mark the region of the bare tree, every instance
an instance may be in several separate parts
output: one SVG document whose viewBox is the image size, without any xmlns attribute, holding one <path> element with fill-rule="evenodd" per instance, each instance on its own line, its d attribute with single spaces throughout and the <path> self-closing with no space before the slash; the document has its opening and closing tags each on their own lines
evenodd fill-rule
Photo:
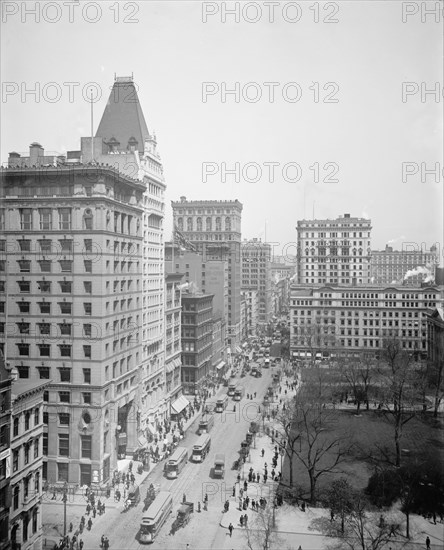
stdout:
<svg viewBox="0 0 444 550">
<path fill-rule="evenodd" d="M 384 341 L 383 354 L 383 364 L 379 366 L 380 381 L 383 389 L 382 402 L 382 408 L 386 418 L 390 420 L 394 428 L 395 458 L 395 464 L 398 468 L 401 463 L 401 441 L 405 424 L 415 417 L 418 412 L 418 389 L 422 384 L 422 378 L 419 370 L 415 368 L 411 355 L 403 349 L 401 340 L 394 338 Z"/>
<path fill-rule="evenodd" d="M 371 358 L 362 355 L 356 363 L 356 360 L 348 361 L 343 367 L 343 376 L 346 383 L 352 392 L 357 405 L 357 414 L 359 414 L 361 405 L 364 401 L 366 405 L 367 410 L 369 410 L 369 402 L 371 385 L 375 372 L 375 365 Z"/>
<path fill-rule="evenodd" d="M 283 541 L 278 535 L 275 525 L 275 509 L 271 503 L 263 509 L 259 509 L 259 511 L 254 513 L 248 521 L 247 526 L 244 530 L 244 534 L 247 542 L 247 547 L 251 550 L 272 550 L 282 548 Z"/>
<path fill-rule="evenodd" d="M 310 484 L 310 500 L 312 504 L 316 502 L 316 494 L 317 484 L 322 475 L 340 472 L 338 466 L 346 460 L 351 448 L 350 440 L 335 428 L 337 413 L 312 398 L 307 388 L 303 385 L 297 397 L 288 408 L 277 416 L 281 440 L 290 442 L 285 444 L 281 442 L 290 460 L 290 472 L 292 471 L 294 459 L 297 459 L 307 472 Z M 300 446 L 296 443 L 301 440 Z"/>
<path fill-rule="evenodd" d="M 380 550 L 384 548 L 388 542 L 391 542 L 391 537 L 398 534 L 400 529 L 400 521 L 398 517 L 394 515 L 378 515 L 375 510 L 371 510 L 368 501 L 359 493 L 355 492 L 352 498 L 347 498 L 347 508 L 343 519 L 339 516 L 335 519 L 329 519 L 326 517 L 317 518 L 311 522 L 310 529 L 320 531 L 323 535 L 336 538 L 336 541 L 329 545 L 329 550 Z"/>
</svg>

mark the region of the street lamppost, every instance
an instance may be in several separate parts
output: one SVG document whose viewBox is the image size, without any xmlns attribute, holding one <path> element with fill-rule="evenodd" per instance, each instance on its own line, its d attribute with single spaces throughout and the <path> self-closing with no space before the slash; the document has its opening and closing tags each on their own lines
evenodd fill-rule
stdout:
<svg viewBox="0 0 444 550">
<path fill-rule="evenodd" d="M 66 537 L 67 525 L 67 496 L 68 486 L 66 480 L 63 489 L 63 496 L 62 501 L 64 505 L 64 537 Z"/>
<path fill-rule="evenodd" d="M 280 467 L 281 477 L 282 475 L 283 458 L 285 451 L 283 447 L 280 447 Z"/>
</svg>

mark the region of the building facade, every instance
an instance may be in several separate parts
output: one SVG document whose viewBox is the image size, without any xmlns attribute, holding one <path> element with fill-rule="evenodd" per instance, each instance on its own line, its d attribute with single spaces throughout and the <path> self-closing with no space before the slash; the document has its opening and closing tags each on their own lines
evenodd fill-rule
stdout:
<svg viewBox="0 0 444 550">
<path fill-rule="evenodd" d="M 439 296 L 439 289 L 435 287 L 414 288 L 396 287 L 374 287 L 370 286 L 342 287 L 324 286 L 313 288 L 299 287 L 295 285 L 291 289 L 290 312 L 290 346 L 293 357 L 327 358 L 349 353 L 369 352 L 378 355 L 383 346 L 384 340 L 393 337 L 401 339 L 403 348 L 412 353 L 416 352 L 424 358 L 427 353 L 427 313 L 436 306 Z"/>
<path fill-rule="evenodd" d="M 171 406 L 180 396 L 182 392 L 181 381 L 181 295 L 181 285 L 183 274 L 167 273 L 165 277 L 166 290 L 165 295 L 166 300 L 165 305 L 165 365 L 166 387 L 166 398 L 169 403 L 169 409 L 171 415 Z"/>
<path fill-rule="evenodd" d="M 391 246 L 386 246 L 384 251 L 377 251 L 373 250 L 371 253 L 371 279 L 372 283 L 380 285 L 389 285 L 391 284 L 415 287 L 421 286 L 422 283 L 435 283 L 435 277 L 436 267 L 439 262 L 437 247 L 431 247 L 430 251 L 420 250 L 393 250 Z"/>
<path fill-rule="evenodd" d="M 12 460 L 11 483 L 10 536 L 12 547 L 23 550 L 40 550 L 42 546 L 42 506 L 43 484 L 43 428 L 44 424 L 43 401 L 43 393 L 50 381 L 38 380 L 18 380 L 13 382 L 12 391 L 12 424 L 11 447 Z"/>
<path fill-rule="evenodd" d="M 255 238 L 251 240 L 244 240 L 242 243 L 242 276 L 241 291 L 257 290 L 259 298 L 259 315 L 258 322 L 263 328 L 267 326 L 273 316 L 272 303 L 271 257 L 271 245 L 264 243 L 259 239 Z"/>
<path fill-rule="evenodd" d="M 213 374 L 212 354 L 213 338 L 213 319 L 212 304 L 213 296 L 186 291 L 182 292 L 182 368 L 181 372 L 183 392 L 190 395 L 199 394 L 204 385 L 207 378 Z"/>
<path fill-rule="evenodd" d="M 246 302 L 246 329 L 249 336 L 256 336 L 259 332 L 259 294 L 257 290 L 248 289 L 242 291 L 242 296 Z"/>
<path fill-rule="evenodd" d="M 9 167 L 1 172 L 1 196 L 0 223 L 4 231 L 0 249 L 9 252 L 4 274 L 10 306 L 7 312 L 8 326 L 17 328 L 4 336 L 8 341 L 8 360 L 18 371 L 20 379 L 52 380 L 45 396 L 45 411 L 49 418 L 43 437 L 45 454 L 43 475 L 50 483 L 99 484 L 107 481 L 119 458 L 132 453 L 139 445 L 139 438 L 169 414 L 165 391 L 164 334 L 164 298 L 163 229 L 165 184 L 155 138 L 148 133 L 132 78 L 117 78 L 96 136 L 82 139 L 81 150 L 68 152 L 67 157 L 56 155 L 52 166 L 45 166 L 47 157 L 40 145 L 32 143 L 28 158 L 16 153 L 10 156 Z M 132 91 L 133 102 L 125 102 L 124 97 Z"/>
<path fill-rule="evenodd" d="M 329 284 L 347 284 L 354 285 L 370 283 L 371 231 L 371 220 L 362 218 L 352 217 L 348 213 L 336 219 L 312 220 L 302 220 L 297 222 L 297 283 L 314 285 Z"/>
<path fill-rule="evenodd" d="M 238 200 L 232 201 L 187 201 L 185 197 L 181 197 L 180 201 L 172 202 L 174 226 L 192 243 L 203 257 L 205 263 L 209 260 L 227 261 L 228 267 L 228 310 L 226 315 L 228 344 L 234 354 L 240 350 L 240 325 L 241 259 L 241 223 L 242 205 Z"/>
<path fill-rule="evenodd" d="M 433 364 L 438 366 L 444 364 L 444 309 L 441 301 L 441 303 L 427 315 L 427 328 L 428 350 L 428 360 Z"/>
<path fill-rule="evenodd" d="M 11 476 L 11 394 L 12 380 L 10 370 L 6 368 L 3 352 L 5 351 L 5 344 L 3 340 L 0 352 L 0 550 L 7 550 L 11 549 L 11 542 L 9 524 L 9 517 L 11 501 L 11 488 L 10 486 Z M 4 299 L 5 295 L 3 292 L 2 298 L 3 308 L 5 305 Z M 5 328 L 3 323 L 3 330 Z"/>
</svg>

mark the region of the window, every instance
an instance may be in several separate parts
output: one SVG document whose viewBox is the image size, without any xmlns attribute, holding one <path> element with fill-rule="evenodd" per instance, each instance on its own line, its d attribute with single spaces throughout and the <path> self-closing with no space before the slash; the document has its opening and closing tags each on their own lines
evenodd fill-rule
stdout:
<svg viewBox="0 0 444 550">
<path fill-rule="evenodd" d="M 72 325 L 67 323 L 60 323 L 59 326 L 61 335 L 66 335 L 70 336 L 72 331 Z"/>
<path fill-rule="evenodd" d="M 52 272 L 51 271 L 51 269 L 52 265 L 50 260 L 41 260 L 39 261 L 40 267 L 40 271 L 46 273 Z"/>
<path fill-rule="evenodd" d="M 91 383 L 91 369 L 87 368 L 85 369 L 84 367 L 83 371 L 84 383 L 89 384 Z"/>
<path fill-rule="evenodd" d="M 39 244 L 41 253 L 45 254 L 46 253 L 51 253 L 51 249 L 52 241 L 48 239 L 41 239 L 43 240 L 39 240 Z"/>
<path fill-rule="evenodd" d="M 42 294 L 43 293 L 50 293 L 51 291 L 51 282 L 49 281 L 38 281 L 38 287 Z"/>
<path fill-rule="evenodd" d="M 30 302 L 17 302 L 20 314 L 21 313 L 29 313 L 30 311 Z"/>
<path fill-rule="evenodd" d="M 72 304 L 68 302 L 60 302 L 59 305 L 61 314 L 69 314 L 70 316 L 72 309 Z"/>
<path fill-rule="evenodd" d="M 29 463 L 29 452 L 30 444 L 28 441 L 24 446 L 24 463 L 25 465 Z"/>
<path fill-rule="evenodd" d="M 83 327 L 83 332 L 85 337 L 91 337 L 92 333 L 92 325 L 90 324 L 84 324 Z"/>
<path fill-rule="evenodd" d="M 84 262 L 85 272 L 90 273 L 92 273 L 92 261 L 90 260 L 84 260 Z"/>
<path fill-rule="evenodd" d="M 15 449 L 17 450 L 13 450 L 13 470 L 14 472 L 18 470 L 19 458 L 19 449 Z"/>
<path fill-rule="evenodd" d="M 72 260 L 59 260 L 60 265 L 61 269 L 61 272 L 72 272 Z"/>
<path fill-rule="evenodd" d="M 39 302 L 40 313 L 45 314 L 50 314 L 51 312 L 51 304 L 47 302 Z"/>
<path fill-rule="evenodd" d="M 60 239 L 61 250 L 62 254 L 69 254 L 73 252 L 73 240 L 71 239 L 62 239 L 61 241 Z"/>
<path fill-rule="evenodd" d="M 29 430 L 30 428 L 30 419 L 31 415 L 30 411 L 26 411 L 25 416 L 25 431 Z"/>
<path fill-rule="evenodd" d="M 34 441 L 34 459 L 39 457 L 39 438 L 35 438 Z M 37 472 L 36 476 L 36 478 L 38 474 Z"/>
<path fill-rule="evenodd" d="M 15 417 L 13 423 L 13 435 L 14 437 L 18 436 L 19 432 L 19 418 L 17 417 Z"/>
<path fill-rule="evenodd" d="M 13 493 L 13 506 L 14 510 L 17 510 L 19 506 L 20 494 L 20 489 L 19 484 L 18 484 L 14 486 Z"/>
<path fill-rule="evenodd" d="M 38 345 L 40 352 L 40 357 L 50 357 L 50 345 L 48 344 L 38 344 Z"/>
<path fill-rule="evenodd" d="M 91 357 L 91 345 L 84 345 L 83 347 L 84 353 L 84 357 L 90 359 Z"/>
<path fill-rule="evenodd" d="M 20 226 L 22 230 L 32 230 L 32 210 L 30 209 L 20 209 Z"/>
<path fill-rule="evenodd" d="M 84 303 L 84 314 L 90 316 L 92 313 L 92 304 L 90 303 Z"/>
<path fill-rule="evenodd" d="M 59 211 L 59 229 L 64 230 L 70 230 L 71 228 L 71 209 L 69 208 L 60 208 Z"/>
<path fill-rule="evenodd" d="M 68 481 L 68 463 L 59 463 L 57 464 L 58 474 L 58 481 Z"/>
<path fill-rule="evenodd" d="M 68 413 L 59 413 L 58 417 L 59 419 L 59 424 L 65 426 L 69 426 L 70 422 L 70 414 Z"/>
<path fill-rule="evenodd" d="M 59 398 L 60 402 L 66 403 L 70 403 L 70 392 L 66 391 L 60 391 L 59 394 Z"/>
<path fill-rule="evenodd" d="M 92 436 L 87 435 L 83 435 L 82 437 L 81 435 L 81 457 L 84 458 L 92 458 Z"/>
<path fill-rule="evenodd" d="M 17 367 L 17 369 L 19 374 L 19 378 L 29 378 L 29 370 L 30 370 L 29 366 L 23 366 L 21 365 Z"/>
<path fill-rule="evenodd" d="M 29 334 L 30 330 L 30 323 L 29 323 L 19 322 L 21 323 L 17 323 L 17 326 L 20 334 Z"/>
<path fill-rule="evenodd" d="M 39 209 L 40 221 L 40 229 L 43 230 L 51 230 L 52 228 L 52 213 L 51 209 L 50 209 L 44 208 L 46 209 Z"/>
<path fill-rule="evenodd" d="M 30 272 L 31 270 L 31 261 L 29 260 L 18 260 L 19 268 L 20 272 Z"/>
<path fill-rule="evenodd" d="M 87 230 L 92 230 L 93 228 L 93 215 L 91 210 L 90 209 L 86 209 L 83 216 L 83 228 Z"/>
<path fill-rule="evenodd" d="M 40 421 L 40 409 L 38 408 L 37 407 L 34 411 L 34 426 L 38 426 L 38 425 Z"/>
<path fill-rule="evenodd" d="M 18 283 L 19 289 L 21 293 L 29 293 L 30 291 L 30 281 L 18 281 Z"/>
<path fill-rule="evenodd" d="M 43 367 L 37 367 L 39 372 L 40 379 L 50 379 L 50 369 L 51 368 L 42 366 Z"/>
<path fill-rule="evenodd" d="M 59 283 L 61 290 L 62 293 L 71 293 L 72 291 L 72 282 L 70 281 L 59 281 Z"/>
<path fill-rule="evenodd" d="M 83 403 L 86 404 L 91 404 L 92 400 L 92 394 L 89 392 L 82 394 L 83 398 Z"/>
<path fill-rule="evenodd" d="M 84 284 L 84 289 L 85 293 L 91 294 L 92 292 L 92 282 L 90 281 L 85 281 Z"/>
<path fill-rule="evenodd" d="M 71 369 L 69 368 L 61 367 L 60 369 L 59 367 L 60 377 L 60 381 L 63 382 L 71 382 Z"/>
<path fill-rule="evenodd" d="M 71 357 L 71 354 L 72 346 L 67 344 L 62 344 L 60 345 L 59 345 L 61 357 Z"/>
<path fill-rule="evenodd" d="M 25 239 L 20 239 L 22 240 L 18 240 L 20 251 L 25 252 L 30 252 L 31 250 L 31 240 Z"/>
<path fill-rule="evenodd" d="M 21 356 L 29 356 L 29 351 L 30 345 L 28 344 L 22 343 L 17 344 L 17 345 L 20 357 Z"/>
<path fill-rule="evenodd" d="M 59 455 L 69 457 L 69 434 L 58 434 L 59 450 Z"/>
</svg>

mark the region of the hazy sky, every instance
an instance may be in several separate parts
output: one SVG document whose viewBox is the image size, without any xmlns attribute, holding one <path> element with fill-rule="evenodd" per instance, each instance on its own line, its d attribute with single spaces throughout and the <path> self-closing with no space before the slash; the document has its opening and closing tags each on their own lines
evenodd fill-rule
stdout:
<svg viewBox="0 0 444 550">
<path fill-rule="evenodd" d="M 382 248 L 390 239 L 398 249 L 404 242 L 415 242 L 426 247 L 443 242 L 442 14 L 426 14 L 437 2 L 274 2 L 274 22 L 270 14 L 273 3 L 239 3 L 239 21 L 223 10 L 236 8 L 234 2 L 147 1 L 143 2 L 2 2 L 2 104 L 1 161 L 5 162 L 10 151 L 26 152 L 31 141 L 39 141 L 47 151 L 63 151 L 80 148 L 80 136 L 90 135 L 90 108 L 82 93 L 92 81 L 102 94 L 94 109 L 96 130 L 115 76 L 134 75 L 148 127 L 155 130 L 167 182 L 167 239 L 171 228 L 171 201 L 183 195 L 190 199 L 239 199 L 244 205 L 242 224 L 243 237 L 264 237 L 265 223 L 267 240 L 282 244 L 296 241 L 296 220 L 314 216 L 333 218 L 345 213 L 372 218 L 372 248 Z M 238 162 L 240 181 L 223 169 L 235 170 Z M 239 95 L 224 93 L 224 89 L 235 90 L 237 84 Z M 439 174 L 426 173 L 438 163 Z M 424 93 L 437 87 L 439 95 Z M 25 92 L 37 88 L 37 96 Z"/>
</svg>

